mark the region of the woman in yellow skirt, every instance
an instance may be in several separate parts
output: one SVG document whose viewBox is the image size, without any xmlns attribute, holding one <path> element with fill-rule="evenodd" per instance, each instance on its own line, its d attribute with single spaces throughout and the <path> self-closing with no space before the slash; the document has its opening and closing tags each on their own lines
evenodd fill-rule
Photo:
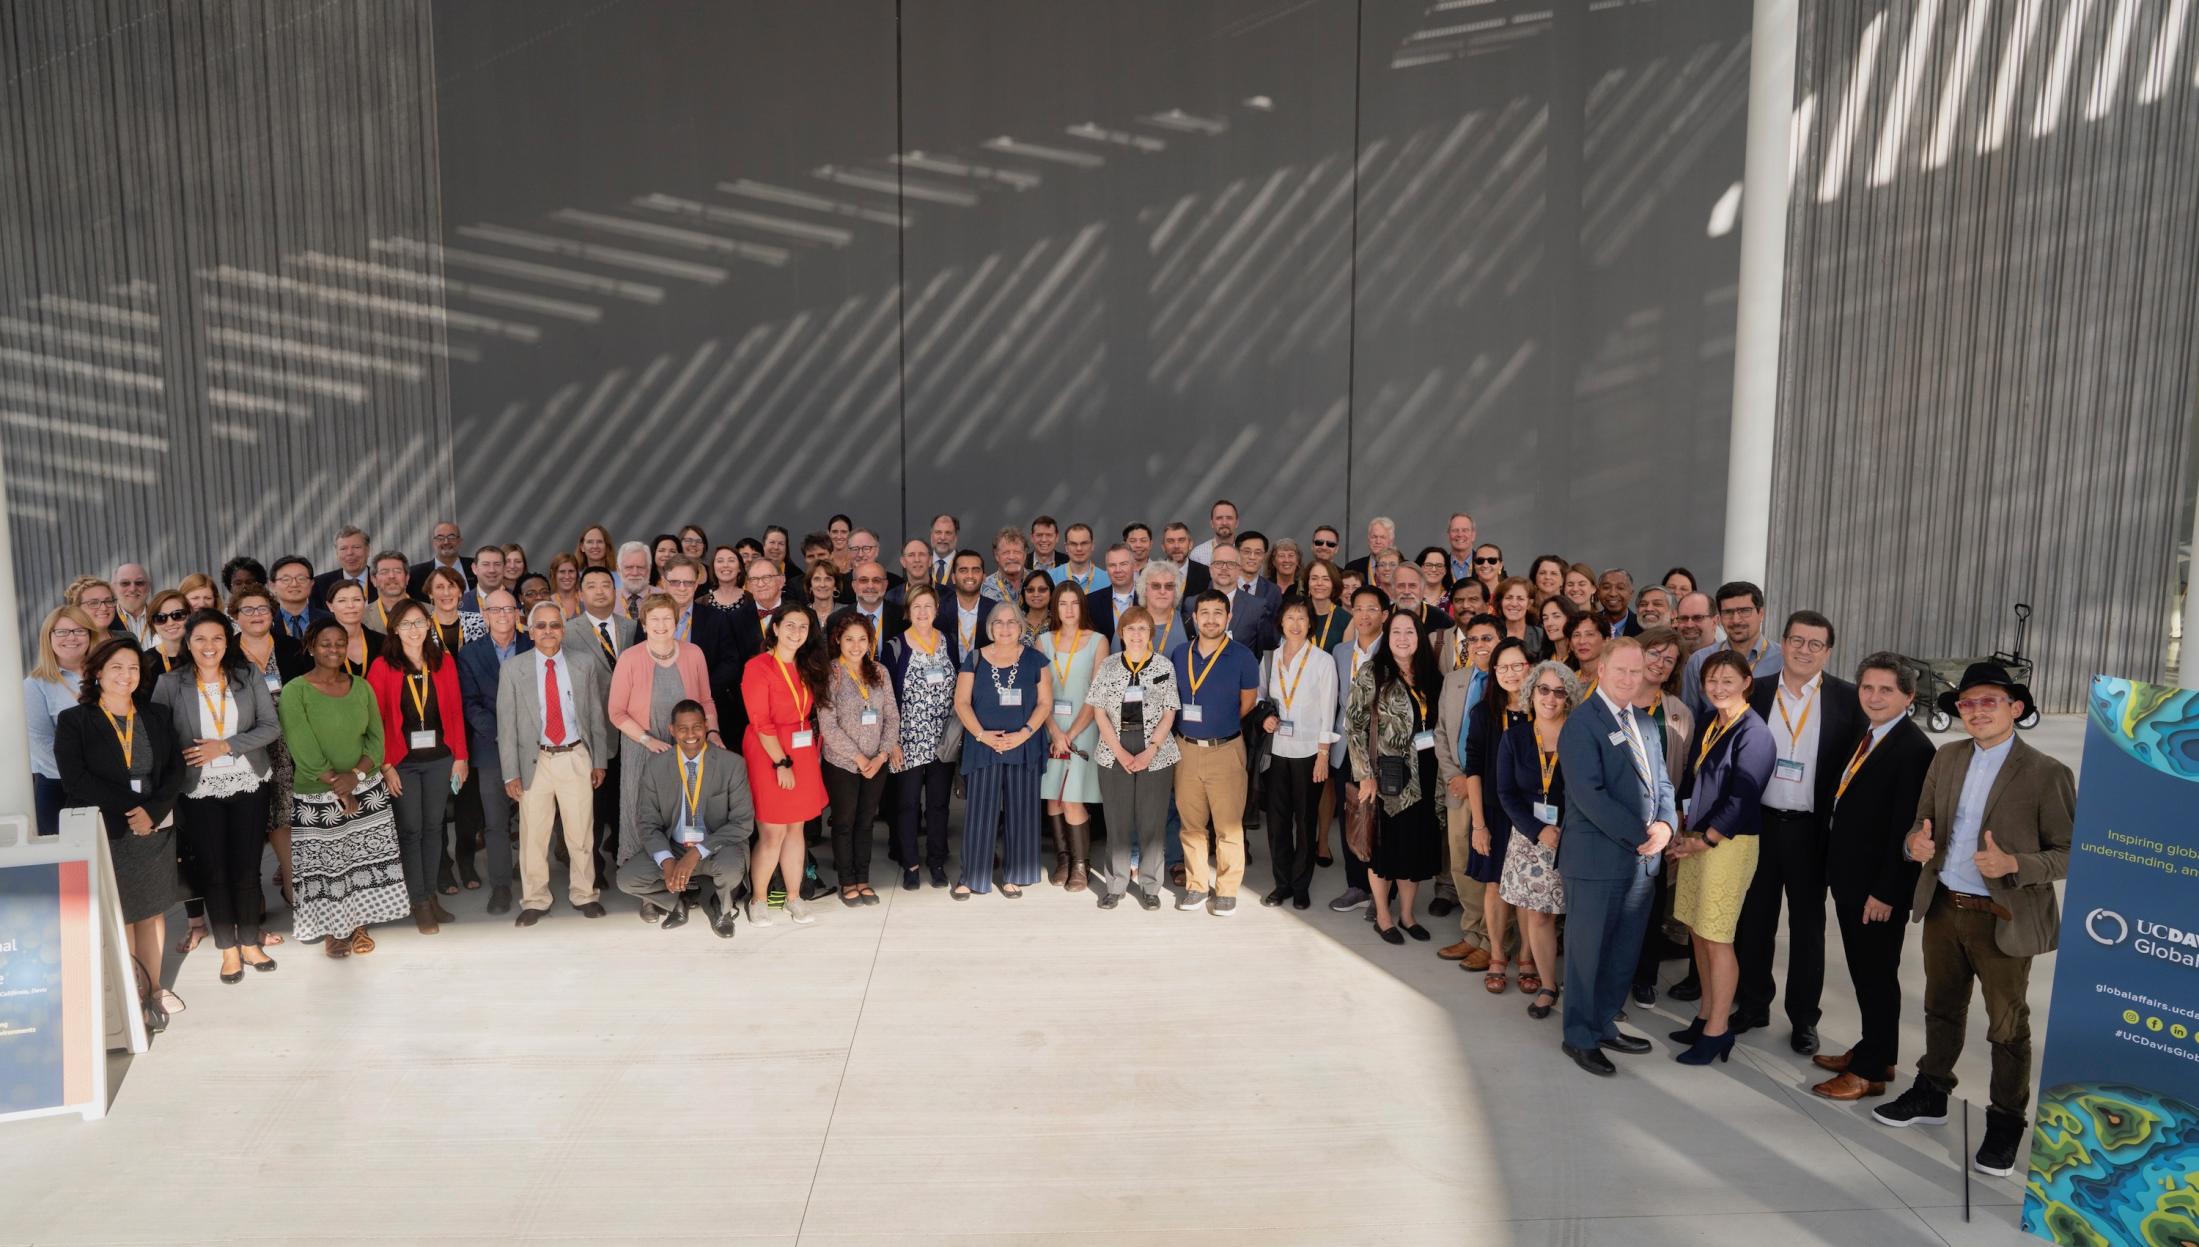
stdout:
<svg viewBox="0 0 2199 1247">
<path fill-rule="evenodd" d="M 1776 746 L 1769 728 L 1747 703 L 1753 677 L 1744 656 L 1723 649 L 1705 662 L 1701 689 L 1714 710 L 1693 732 L 1680 791 L 1684 832 L 1667 851 L 1679 874 L 1672 916 L 1691 930 L 1694 956 L 1703 988 L 1695 1022 L 1670 1038 L 1690 1046 L 1675 1058 L 1683 1064 L 1701 1065 L 1729 1057 L 1734 1040 L 1728 1021 L 1739 978 L 1733 939 L 1743 900 L 1758 863 L 1761 795 L 1776 765 Z"/>
</svg>

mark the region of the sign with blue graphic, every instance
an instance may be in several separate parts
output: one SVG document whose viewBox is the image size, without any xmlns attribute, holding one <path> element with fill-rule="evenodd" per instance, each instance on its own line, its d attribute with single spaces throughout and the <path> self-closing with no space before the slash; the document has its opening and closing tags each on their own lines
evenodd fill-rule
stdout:
<svg viewBox="0 0 2199 1247">
<path fill-rule="evenodd" d="M 2023 1220 L 2026 1231 L 2058 1243 L 2111 1247 L 2199 1242 L 2199 816 L 2199 692 L 2097 676 L 2090 693 L 2085 748 Z"/>
</svg>

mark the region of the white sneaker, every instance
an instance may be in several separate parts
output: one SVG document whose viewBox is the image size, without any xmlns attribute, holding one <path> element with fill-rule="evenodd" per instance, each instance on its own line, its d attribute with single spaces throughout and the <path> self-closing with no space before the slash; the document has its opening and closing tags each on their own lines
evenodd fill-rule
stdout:
<svg viewBox="0 0 2199 1247">
<path fill-rule="evenodd" d="M 800 900 L 798 896 L 789 894 L 783 905 L 783 912 L 788 919 L 798 925 L 808 925 L 814 923 L 816 919 L 806 903 Z"/>
<path fill-rule="evenodd" d="M 774 924 L 767 899 L 751 897 L 746 903 L 746 918 L 752 926 L 760 928 L 769 927 Z"/>
</svg>

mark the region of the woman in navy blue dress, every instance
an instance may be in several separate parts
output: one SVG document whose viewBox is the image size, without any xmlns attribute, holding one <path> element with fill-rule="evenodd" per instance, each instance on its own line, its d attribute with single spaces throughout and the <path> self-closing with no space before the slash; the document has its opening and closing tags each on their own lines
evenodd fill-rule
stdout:
<svg viewBox="0 0 2199 1247">
<path fill-rule="evenodd" d="M 990 891 L 996 829 L 1005 812 L 1005 842 L 1001 895 L 1013 899 L 1041 878 L 1039 782 L 1048 756 L 1045 728 L 1051 713 L 1051 680 L 1044 657 L 1022 642 L 1023 614 L 1014 604 L 995 602 L 986 617 L 988 644 L 965 656 L 956 686 L 955 711 L 966 732 L 960 766 L 966 782 L 966 810 L 961 859 L 962 878 L 951 893 L 957 901 Z"/>
</svg>

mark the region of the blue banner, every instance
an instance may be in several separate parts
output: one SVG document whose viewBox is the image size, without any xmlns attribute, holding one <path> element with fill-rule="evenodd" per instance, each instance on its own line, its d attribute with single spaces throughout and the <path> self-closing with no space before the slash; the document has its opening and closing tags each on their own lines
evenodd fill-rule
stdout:
<svg viewBox="0 0 2199 1247">
<path fill-rule="evenodd" d="M 2090 694 L 2082 770 L 2023 1217 L 2024 1230 L 2053 1242 L 2091 1247 L 2154 1247 L 2199 1242 L 2199 693 L 2097 676 Z"/>
<path fill-rule="evenodd" d="M 0 867 L 0 1115 L 51 1108 L 66 1104 L 61 866 L 49 863 Z"/>
</svg>

